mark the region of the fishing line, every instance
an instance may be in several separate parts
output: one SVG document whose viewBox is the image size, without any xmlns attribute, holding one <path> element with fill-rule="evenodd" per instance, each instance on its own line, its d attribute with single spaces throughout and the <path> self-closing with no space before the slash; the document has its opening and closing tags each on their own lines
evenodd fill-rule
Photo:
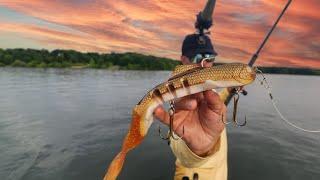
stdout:
<svg viewBox="0 0 320 180">
<path fill-rule="evenodd" d="M 297 129 L 305 132 L 314 133 L 319 133 L 320 131 L 320 130 L 313 130 L 305 129 L 296 125 L 291 122 L 286 118 L 284 116 L 279 109 L 274 99 L 272 94 L 271 87 L 266 78 L 262 72 L 261 70 L 257 69 L 257 71 L 262 77 L 262 79 L 259 79 L 257 75 L 257 78 L 260 82 L 261 86 L 262 84 L 268 92 L 270 99 L 274 108 L 282 120 L 288 124 L 289 125 Z"/>
</svg>

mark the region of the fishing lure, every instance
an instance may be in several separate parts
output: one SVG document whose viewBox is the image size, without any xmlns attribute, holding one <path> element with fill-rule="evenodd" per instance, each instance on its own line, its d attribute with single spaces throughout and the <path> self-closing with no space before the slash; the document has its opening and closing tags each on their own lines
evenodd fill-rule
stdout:
<svg viewBox="0 0 320 180">
<path fill-rule="evenodd" d="M 208 90 L 230 87 L 237 87 L 247 85 L 253 82 L 256 77 L 256 68 L 240 63 L 231 63 L 222 65 L 210 67 L 200 67 L 196 65 L 183 65 L 177 66 L 173 73 L 173 76 L 167 81 L 158 85 L 146 94 L 138 104 L 133 108 L 131 125 L 128 133 L 123 142 L 121 150 L 112 161 L 106 174 L 103 180 L 113 180 L 117 178 L 123 166 L 126 155 L 128 152 L 140 144 L 146 135 L 153 121 L 153 112 L 155 108 L 164 103 L 175 99 L 194 94 Z"/>
</svg>

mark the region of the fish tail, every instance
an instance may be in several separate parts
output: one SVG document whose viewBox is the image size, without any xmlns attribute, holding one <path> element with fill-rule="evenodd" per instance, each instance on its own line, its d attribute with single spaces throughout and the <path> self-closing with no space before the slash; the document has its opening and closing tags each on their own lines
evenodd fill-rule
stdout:
<svg viewBox="0 0 320 180">
<path fill-rule="evenodd" d="M 122 148 L 119 154 L 113 159 L 104 178 L 104 180 L 115 180 L 119 174 L 123 166 L 127 152 L 139 145 L 142 141 L 145 135 L 143 135 L 140 131 L 140 126 L 144 123 L 141 123 L 142 119 L 142 117 L 134 110 L 133 109 L 133 113 L 131 125 L 128 133 L 123 142 Z"/>
<path fill-rule="evenodd" d="M 113 160 L 110 165 L 108 170 L 103 180 L 115 180 L 119 174 L 123 166 L 125 159 L 127 153 L 122 151 L 121 152 L 117 154 L 117 155 Z"/>
</svg>

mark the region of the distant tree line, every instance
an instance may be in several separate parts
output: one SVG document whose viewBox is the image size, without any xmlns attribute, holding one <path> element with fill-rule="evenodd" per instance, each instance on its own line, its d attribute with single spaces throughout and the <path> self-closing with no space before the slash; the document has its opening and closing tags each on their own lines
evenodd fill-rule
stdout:
<svg viewBox="0 0 320 180">
<path fill-rule="evenodd" d="M 136 53 L 115 53 L 103 54 L 88 52 L 89 53 L 84 53 L 73 50 L 56 50 L 50 51 L 42 49 L 43 50 L 27 49 L 0 49 L 0 66 L 26 67 L 47 68 L 66 68 L 70 67 L 77 68 L 98 68 L 120 70 L 173 70 L 176 65 L 181 64 L 180 62 L 175 60 L 147 55 L 144 55 Z M 259 67 L 264 73 L 281 74 L 297 74 L 316 75 L 320 75 L 320 69 L 297 68 L 275 67 Z"/>
<path fill-rule="evenodd" d="M 162 58 L 153 56 L 144 55 L 136 53 L 115 53 L 105 54 L 93 53 L 89 52 L 87 53 L 83 53 L 72 50 L 54 50 L 50 52 L 47 50 L 23 49 L 0 49 L 0 66 L 27 67 L 33 67 L 46 68 L 51 67 L 55 68 L 76 67 L 104 68 L 110 69 L 131 70 L 171 70 L 177 65 L 181 62 L 166 58 Z"/>
</svg>

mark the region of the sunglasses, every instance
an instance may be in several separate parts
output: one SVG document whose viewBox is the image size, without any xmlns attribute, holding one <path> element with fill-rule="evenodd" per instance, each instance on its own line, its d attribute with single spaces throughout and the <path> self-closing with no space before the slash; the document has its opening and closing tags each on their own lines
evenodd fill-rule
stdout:
<svg viewBox="0 0 320 180">
<path fill-rule="evenodd" d="M 203 59 L 204 60 L 207 62 L 214 62 L 216 56 L 212 54 L 197 54 L 193 59 L 193 61 L 191 62 L 196 63 L 201 63 Z"/>
</svg>

